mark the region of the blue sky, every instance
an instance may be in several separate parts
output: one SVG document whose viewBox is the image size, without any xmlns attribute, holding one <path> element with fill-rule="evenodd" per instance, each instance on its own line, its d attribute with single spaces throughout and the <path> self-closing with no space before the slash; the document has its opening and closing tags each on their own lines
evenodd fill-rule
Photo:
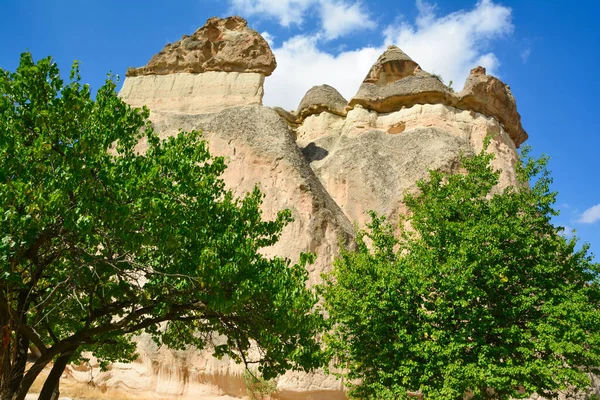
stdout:
<svg viewBox="0 0 600 400">
<path fill-rule="evenodd" d="M 592 245 L 592 251 L 600 255 L 600 101 L 597 96 L 600 91 L 600 1 L 529 1 L 453 0 L 432 2 L 409 0 L 383 1 L 333 0 L 196 0 L 164 1 L 0 0 L 0 68 L 14 70 L 21 52 L 28 50 L 37 58 L 52 55 L 66 73 L 74 59 L 80 60 L 83 80 L 97 89 L 110 71 L 123 76 L 127 67 L 143 65 L 166 44 L 193 32 L 212 16 L 241 15 L 269 40 L 277 58 L 278 68 L 265 84 L 265 104 L 294 109 L 305 92 L 313 85 L 327 83 L 337 88 L 347 98 L 352 97 L 371 65 L 388 44 L 397 44 L 427 71 L 439 74 L 456 89 L 460 89 L 470 69 L 480 64 L 510 85 L 535 155 L 548 154 L 561 214 L 555 221 Z"/>
</svg>

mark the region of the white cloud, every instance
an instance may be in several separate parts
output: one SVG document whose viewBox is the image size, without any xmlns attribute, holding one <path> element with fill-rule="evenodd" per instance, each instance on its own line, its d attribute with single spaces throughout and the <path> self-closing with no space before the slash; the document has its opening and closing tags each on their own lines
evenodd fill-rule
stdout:
<svg viewBox="0 0 600 400">
<path fill-rule="evenodd" d="M 600 204 L 591 207 L 584 211 L 581 215 L 577 222 L 587 224 L 591 224 L 596 222 L 600 220 Z"/>
<path fill-rule="evenodd" d="M 396 44 L 417 62 L 427 71 L 441 75 L 446 82 L 453 81 L 453 87 L 460 91 L 471 68 L 481 65 L 487 68 L 488 73 L 496 75 L 500 62 L 495 54 L 489 51 L 489 44 L 494 40 L 511 33 L 513 29 L 511 9 L 495 4 L 490 0 L 480 0 L 472 9 L 459 11 L 443 16 L 436 15 L 436 7 L 423 0 L 416 0 L 418 15 L 413 24 L 403 21 L 387 26 L 380 37 L 380 45 L 331 54 L 320 49 L 320 44 L 325 40 L 348 33 L 344 25 L 330 23 L 329 34 L 324 24 L 321 31 L 312 35 L 296 35 L 283 42 L 279 47 L 273 48 L 278 64 L 274 74 L 266 79 L 264 104 L 273 106 L 277 105 L 289 109 L 295 109 L 306 91 L 315 85 L 328 84 L 336 88 L 348 100 L 353 96 L 372 65 L 389 44 Z M 358 24 L 358 11 L 350 11 L 345 16 L 338 12 L 330 11 L 331 19 L 337 16 L 340 21 L 346 19 Z M 356 5 L 356 10 L 362 10 L 362 3 L 337 0 L 319 0 L 319 4 L 337 4 Z M 240 3 L 268 3 L 270 0 L 231 0 Z M 372 18 L 367 15 L 364 28 L 369 28 Z M 326 16 L 320 15 L 321 21 L 327 21 Z M 288 4 L 292 0 L 283 0 Z"/>
<path fill-rule="evenodd" d="M 314 4 L 316 0 L 230 0 L 232 11 L 238 12 L 244 16 L 252 16 L 256 15 L 269 18 L 274 18 L 283 26 L 287 27 L 293 24 L 302 25 L 304 14 Z"/>
<path fill-rule="evenodd" d="M 572 227 L 567 226 L 563 226 L 562 229 L 559 230 L 558 233 L 567 238 L 572 238 L 574 237 L 576 232 L 575 231 Z"/>
<path fill-rule="evenodd" d="M 480 0 L 472 10 L 454 12 L 445 16 L 435 16 L 435 8 L 424 1 L 418 0 L 417 5 L 419 13 L 415 25 L 404 23 L 388 26 L 384 32 L 386 44 L 395 44 L 420 64 L 424 70 L 441 75 L 446 82 L 452 80 L 455 84 L 455 88 L 461 89 L 470 69 L 478 65 L 485 66 L 489 73 L 496 75 L 499 62 L 496 56 L 492 53 L 483 53 L 487 48 L 490 41 L 508 34 L 512 32 L 514 28 L 511 21 L 511 9 L 494 3 L 490 0 Z"/>
<path fill-rule="evenodd" d="M 321 1 L 321 6 L 320 11 L 322 28 L 326 39 L 335 39 L 342 36 L 359 29 L 371 29 L 375 27 L 375 22 L 370 18 L 368 13 L 364 6 L 359 2 L 353 3 L 349 3 L 342 1 Z"/>
<path fill-rule="evenodd" d="M 272 47 L 274 46 L 274 42 L 275 36 L 271 35 L 269 32 L 265 31 L 261 33 L 261 36 L 266 40 L 270 47 Z"/>
<path fill-rule="evenodd" d="M 377 58 L 381 53 L 383 49 L 367 47 L 354 51 L 343 52 L 336 56 L 329 54 L 318 49 L 318 38 L 298 35 L 283 43 L 282 47 L 273 49 L 278 65 L 272 76 L 266 78 L 264 104 L 272 106 L 280 106 L 287 109 L 295 109 L 303 96 L 312 86 L 326 84 L 333 86 L 348 100 L 356 93 L 360 84 Z"/>
<path fill-rule="evenodd" d="M 320 18 L 319 27 L 324 39 L 332 40 L 358 30 L 374 28 L 376 24 L 371 18 L 365 6 L 359 1 L 354 2 L 342 0 L 230 0 L 231 11 L 240 13 L 245 16 L 257 16 L 261 18 L 275 19 L 281 26 L 288 27 L 293 25 L 302 26 L 307 13 L 313 14 L 315 8 Z"/>
</svg>

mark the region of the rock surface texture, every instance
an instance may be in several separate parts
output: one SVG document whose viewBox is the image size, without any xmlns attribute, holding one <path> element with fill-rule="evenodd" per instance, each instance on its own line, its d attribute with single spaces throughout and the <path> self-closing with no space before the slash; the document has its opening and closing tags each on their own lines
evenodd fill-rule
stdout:
<svg viewBox="0 0 600 400">
<path fill-rule="evenodd" d="M 186 35 L 179 41 L 168 44 L 158 53 L 154 55 L 146 66 L 138 68 L 129 68 L 125 76 L 154 75 L 165 75 L 182 72 L 189 73 L 200 73 L 208 71 L 239 72 L 253 72 L 267 76 L 271 74 L 276 66 L 275 58 L 266 40 L 256 31 L 248 28 L 246 20 L 240 17 L 236 16 L 223 19 L 215 17 L 209 19 L 204 26 L 200 28 L 190 36 Z"/>
<path fill-rule="evenodd" d="M 314 114 L 318 114 L 325 111 L 331 113 L 342 116 L 347 114 L 346 110 L 347 100 L 334 88 L 328 85 L 322 85 L 311 88 L 305 95 L 301 101 L 296 112 L 297 115 L 302 119 Z"/>
<path fill-rule="evenodd" d="M 167 46 L 144 67 L 129 70 L 120 97 L 133 106 L 148 105 L 156 129 L 164 139 L 180 131 L 203 130 L 214 154 L 228 157 L 228 167 L 223 178 L 236 195 L 243 196 L 257 184 L 266 195 L 263 208 L 265 218 L 273 218 L 280 209 L 289 208 L 295 221 L 285 228 L 280 241 L 264 252 L 297 260 L 301 251 L 317 253 L 317 262 L 309 268 L 310 286 L 320 282 L 321 273 L 329 271 L 340 242 L 352 245 L 355 222 L 360 226 L 367 220 L 366 211 L 374 210 L 393 219 L 406 210 L 402 202 L 404 194 L 416 190 L 416 181 L 427 177 L 429 169 L 458 172 L 460 155 L 481 151 L 485 135 L 493 135 L 489 150 L 495 153 L 495 167 L 502 169 L 500 187 L 516 184 L 514 167 L 518 159 L 516 148 L 527 139 L 509 87 L 480 68 L 473 69 L 461 93 L 453 93 L 439 78 L 422 70 L 417 63 L 396 47 L 390 47 L 373 66 L 356 95 L 349 103 L 332 87 L 325 85 L 314 87 L 307 92 L 296 112 L 262 106 L 263 81 L 275 68 L 275 60 L 265 40 L 238 16 L 225 19 L 212 18 L 193 35 Z M 139 358 L 134 364 L 114 364 L 108 372 L 101 372 L 94 362 L 68 368 L 62 385 L 63 391 L 83 392 L 87 398 L 155 398 L 176 399 L 240 398 L 246 396 L 242 378 L 242 367 L 227 359 L 217 360 L 210 356 L 211 350 L 174 351 L 157 347 L 147 337 L 141 336 L 138 343 Z M 309 374 L 289 372 L 277 380 L 278 399 L 346 399 L 342 382 L 320 372 Z M 146 145 L 142 140 L 138 149 L 143 152 Z"/>
<path fill-rule="evenodd" d="M 206 24 L 190 36 L 185 35 L 181 40 L 167 45 L 143 67 L 128 69 L 120 96 L 131 105 L 139 107 L 145 105 L 154 111 L 166 111 L 191 114 L 215 112 L 230 107 L 257 104 L 262 104 L 264 78 L 272 73 L 276 66 L 275 58 L 266 40 L 257 32 L 249 28 L 246 21 L 240 17 L 232 17 L 221 19 L 215 17 L 208 20 Z"/>
<path fill-rule="evenodd" d="M 436 76 L 423 71 L 412 59 L 395 46 L 390 46 L 379 58 L 368 74 L 355 97 L 350 100 L 348 108 L 360 105 L 367 109 L 382 113 L 388 113 L 419 104 L 442 104 L 454 107 L 458 109 L 477 112 L 494 118 L 500 122 L 513 141 L 516 147 L 520 146 L 528 137 L 521 124 L 520 117 L 516 109 L 516 103 L 508 85 L 494 77 L 486 75 L 486 68 L 478 67 L 473 69 L 465 84 L 464 89 L 459 93 L 454 93 Z"/>
</svg>

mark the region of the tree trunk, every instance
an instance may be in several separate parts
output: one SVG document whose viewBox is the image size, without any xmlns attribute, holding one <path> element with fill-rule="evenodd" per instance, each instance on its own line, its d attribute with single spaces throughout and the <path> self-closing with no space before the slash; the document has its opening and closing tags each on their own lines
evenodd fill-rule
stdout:
<svg viewBox="0 0 600 400">
<path fill-rule="evenodd" d="M 9 385 L 9 391 L 12 393 L 16 393 L 18 391 L 24 375 L 27 361 L 29 345 L 29 340 L 21 333 L 17 332 L 15 336 L 16 336 L 16 346 L 14 359 L 11 368 L 11 373 Z"/>
<path fill-rule="evenodd" d="M 47 378 L 39 395 L 38 400 L 57 400 L 59 396 L 59 387 L 60 379 L 64 370 L 68 364 L 70 359 L 73 354 L 73 351 L 68 351 L 63 353 L 58 357 L 53 366 L 50 373 Z"/>
<path fill-rule="evenodd" d="M 23 378 L 18 392 L 9 397 L 10 400 L 24 400 L 31 386 L 39 374 L 45 367 L 48 363 L 52 361 L 52 356 L 48 355 L 43 355 L 31 366 Z"/>
</svg>

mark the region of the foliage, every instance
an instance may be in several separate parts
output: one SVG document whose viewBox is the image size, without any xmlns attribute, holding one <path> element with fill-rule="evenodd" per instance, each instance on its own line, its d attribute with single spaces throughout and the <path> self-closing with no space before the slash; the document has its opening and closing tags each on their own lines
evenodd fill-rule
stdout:
<svg viewBox="0 0 600 400">
<path fill-rule="evenodd" d="M 358 250 L 342 250 L 323 289 L 326 308 L 335 327 L 326 339 L 329 350 L 336 356 L 337 367 L 347 369 L 346 375 L 353 384 L 351 394 L 357 398 L 396 399 L 420 392 L 425 399 L 462 399 L 468 392 L 476 399 L 495 398 L 502 399 L 526 397 L 533 393 L 551 396 L 568 387 L 583 388 L 590 384 L 587 372 L 600 365 L 600 311 L 599 264 L 594 263 L 586 244 L 578 251 L 575 239 L 567 239 L 559 234 L 562 228 L 553 226 L 550 219 L 558 213 L 553 208 L 556 194 L 550 191 L 551 178 L 546 168 L 547 158 L 533 160 L 524 149 L 518 170 L 519 188 L 497 189 L 499 174 L 489 165 L 493 155 L 484 153 L 461 159 L 465 174 L 448 175 L 432 170 L 428 181 L 419 181 L 420 194 L 406 196 L 405 201 L 411 213 L 406 221 L 401 221 L 398 236 L 385 219 L 374 214 L 367 230 L 358 231 Z"/>
<path fill-rule="evenodd" d="M 234 198 L 220 177 L 226 167 L 224 158 L 211 156 L 199 132 L 183 133 L 161 141 L 148 121 L 148 109 L 133 109 L 116 97 L 115 84 L 110 78 L 93 99 L 89 86 L 81 84 L 76 63 L 67 84 L 61 79 L 57 65 L 48 57 L 36 63 L 25 52 L 15 73 L 0 70 L 0 232 L 0 327 L 4 336 L 0 356 L 0 396 L 22 398 L 41 369 L 54 359 L 57 366 L 78 359 L 83 351 L 90 351 L 105 362 L 133 360 L 136 349 L 131 335 L 145 329 L 158 341 L 178 349 L 190 344 L 202 348 L 214 333 L 227 336 L 227 342 L 216 348 L 215 356 L 229 355 L 248 364 L 256 363 L 267 379 L 291 368 L 309 369 L 321 362 L 315 336 L 322 326 L 322 317 L 315 311 L 316 295 L 304 287 L 307 275 L 304 265 L 312 259 L 305 254 L 299 263 L 291 266 L 288 259 L 263 257 L 259 250 L 275 243 L 291 217 L 289 211 L 281 211 L 273 221 L 263 221 L 260 209 L 263 195 L 256 189 L 241 199 Z M 42 353 L 33 366 L 25 372 L 25 360 L 30 344 Z M 261 360 L 246 358 L 252 340 L 260 348 Z M 137 150 L 140 143 L 148 145 L 144 155 Z"/>
</svg>

